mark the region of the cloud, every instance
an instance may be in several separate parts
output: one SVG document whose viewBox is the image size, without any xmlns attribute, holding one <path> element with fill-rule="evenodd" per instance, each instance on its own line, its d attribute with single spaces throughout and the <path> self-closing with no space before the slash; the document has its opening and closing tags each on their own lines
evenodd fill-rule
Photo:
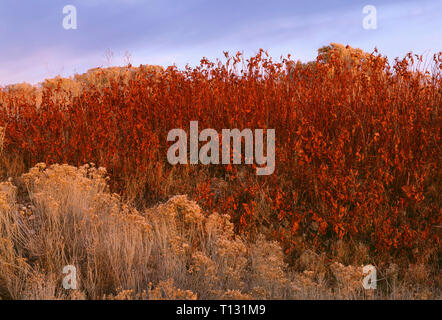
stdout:
<svg viewBox="0 0 442 320">
<path fill-rule="evenodd" d="M 193 0 L 180 1 L 162 0 L 83 0 L 69 1 L 78 8 L 78 30 L 66 30 L 62 29 L 62 2 L 53 0 L 41 0 L 37 3 L 28 1 L 1 0 L 0 5 L 0 35 L 4 48 L 0 53 L 0 84 L 26 80 L 34 82 L 61 72 L 67 76 L 75 71 L 84 72 L 89 68 L 105 64 L 104 54 L 108 48 L 115 53 L 114 64 L 122 64 L 124 52 L 130 51 L 134 63 L 158 63 L 164 65 L 176 64 L 180 66 L 197 64 L 203 56 L 213 59 L 222 56 L 222 50 L 234 51 L 243 50 L 247 54 L 253 54 L 261 47 L 268 50 L 274 58 L 291 53 L 301 60 L 314 59 L 318 47 L 333 42 L 341 42 L 370 51 L 376 46 L 386 55 L 400 55 L 409 50 L 426 49 L 441 50 L 441 44 L 434 39 L 441 39 L 442 26 L 437 13 L 442 10 L 441 2 L 427 1 L 411 1 L 375 0 L 369 1 L 378 7 L 378 30 L 368 32 L 361 28 L 363 1 L 303 1 L 283 0 L 275 1 L 259 0 L 247 1 L 227 0 L 223 1 Z"/>
</svg>

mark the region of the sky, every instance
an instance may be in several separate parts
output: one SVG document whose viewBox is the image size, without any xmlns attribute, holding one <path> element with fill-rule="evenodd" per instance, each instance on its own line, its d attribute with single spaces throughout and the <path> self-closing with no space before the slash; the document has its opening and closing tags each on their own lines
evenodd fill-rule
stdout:
<svg viewBox="0 0 442 320">
<path fill-rule="evenodd" d="M 35 84 L 45 79 L 60 75 L 65 77 L 84 72 L 91 68 L 124 65 L 129 61 L 133 65 L 146 64 L 167 66 L 175 64 L 179 68 L 198 65 L 203 56 L 213 61 L 224 58 L 223 51 L 234 53 L 241 51 L 247 57 L 255 55 L 262 47 L 276 60 L 291 53 L 292 59 L 306 61 L 314 60 L 320 47 L 335 42 L 372 52 L 375 47 L 392 61 L 396 57 L 403 57 L 408 51 L 430 57 L 436 52 L 442 51 L 442 0 L 340 0 L 317 0 L 313 1 L 281 0 L 125 0 L 0 0 L 0 85 L 24 82 Z M 63 9 L 67 4 L 76 7 L 77 29 L 65 29 L 62 24 L 68 13 L 63 13 Z M 362 11 L 365 5 L 373 5 L 376 9 L 376 29 L 364 29 L 362 20 L 368 16 Z"/>
</svg>

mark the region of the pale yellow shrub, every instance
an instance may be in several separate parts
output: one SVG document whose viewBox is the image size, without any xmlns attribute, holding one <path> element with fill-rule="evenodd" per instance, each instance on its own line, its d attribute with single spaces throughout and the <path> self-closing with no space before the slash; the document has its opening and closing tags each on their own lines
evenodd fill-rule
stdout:
<svg viewBox="0 0 442 320">
<path fill-rule="evenodd" d="M 153 300 L 196 300 L 198 295 L 189 290 L 183 290 L 175 287 L 173 279 L 169 279 L 161 282 L 157 286 L 157 287 L 149 291 L 149 298 Z"/>
<path fill-rule="evenodd" d="M 362 290 L 362 267 L 334 262 L 329 266 L 325 261 L 325 254 L 305 250 L 295 264 L 300 270 L 296 273 L 284 260 L 284 254 L 278 243 L 258 234 L 253 241 L 236 234 L 229 216 L 216 213 L 207 215 L 199 206 L 184 195 L 174 196 L 166 202 L 141 212 L 128 205 L 117 195 L 109 191 L 105 169 L 89 164 L 80 167 L 38 164 L 18 179 L 0 183 L 0 297 L 18 299 L 258 299 L 288 299 L 373 298 L 376 294 Z M 391 298 L 432 298 L 436 294 L 425 286 L 430 279 L 424 264 L 410 265 L 404 283 L 399 283 L 397 267 L 392 264 L 385 272 Z M 65 291 L 61 284 L 63 277 L 62 270 L 65 265 L 76 265 L 78 289 Z M 339 242 L 332 250 L 339 259 L 348 259 L 349 248 Z M 367 248 L 360 244 L 351 259 L 358 261 L 368 259 Z M 327 279 L 327 274 L 331 274 L 333 279 Z"/>
<path fill-rule="evenodd" d="M 334 262 L 330 267 L 337 281 L 338 290 L 338 294 L 342 296 L 342 298 L 356 298 L 358 294 L 363 290 L 362 283 L 363 276 L 362 267 L 354 266 L 344 266 L 342 263 Z"/>
</svg>

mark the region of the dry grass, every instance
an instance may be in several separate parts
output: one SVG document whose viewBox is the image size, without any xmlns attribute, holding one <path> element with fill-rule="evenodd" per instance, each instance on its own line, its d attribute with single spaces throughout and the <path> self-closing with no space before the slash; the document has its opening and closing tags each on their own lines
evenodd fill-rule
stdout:
<svg viewBox="0 0 442 320">
<path fill-rule="evenodd" d="M 390 65 L 384 56 L 333 43 L 320 49 L 316 60 L 305 64 L 285 59 L 275 63 L 263 50 L 248 60 L 239 53 L 215 64 L 202 58 L 200 66 L 183 70 L 155 66 L 96 68 L 76 77 L 48 79 L 38 86 L 19 84 L 0 88 L 0 262 L 0 299 L 415 299 L 441 299 L 440 238 L 441 227 L 440 110 L 442 99 L 442 51 L 429 60 L 430 74 L 422 71 L 425 63 L 421 57 L 410 54 Z M 173 128 L 185 128 L 190 120 L 198 120 L 202 128 L 275 128 L 277 169 L 274 174 L 264 179 L 257 177 L 251 166 L 193 165 L 171 166 L 166 160 L 166 133 Z M 376 265 L 378 278 L 377 289 L 369 291 L 362 288 L 362 265 Z M 79 289 L 66 291 L 62 286 L 63 268 L 67 265 L 76 265 Z M 243 74 L 237 73 L 239 65 L 245 66 Z M 89 161 L 97 163 L 80 166 Z"/>
<path fill-rule="evenodd" d="M 287 264 L 282 249 L 276 241 L 267 241 L 262 234 L 252 240 L 235 234 L 229 216 L 215 213 L 208 215 L 193 201 L 182 195 L 172 197 L 167 202 L 141 212 L 123 202 L 118 195 L 109 192 L 105 169 L 89 164 L 79 168 L 67 165 L 53 165 L 47 168 L 45 164 L 38 164 L 23 176 L 0 183 L 0 297 L 4 299 L 309 299 L 440 298 L 441 277 L 431 278 L 428 266 L 421 264 L 410 265 L 407 270 L 400 269 L 395 263 L 378 269 L 379 289 L 374 292 L 362 289 L 362 266 L 356 262 L 366 263 L 370 258 L 364 245 L 357 245 L 358 254 L 348 255 L 349 250 L 344 243 L 337 243 L 334 248 L 336 261 L 329 261 L 325 254 L 305 250 L 292 266 Z M 79 289 L 66 291 L 62 286 L 62 270 L 65 265 L 77 266 Z M 354 265 L 341 264 L 350 255 Z"/>
</svg>

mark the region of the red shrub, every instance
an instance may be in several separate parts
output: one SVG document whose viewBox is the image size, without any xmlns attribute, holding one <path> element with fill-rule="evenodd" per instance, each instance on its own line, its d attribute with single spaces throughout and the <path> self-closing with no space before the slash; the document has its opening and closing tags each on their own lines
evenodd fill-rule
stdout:
<svg viewBox="0 0 442 320">
<path fill-rule="evenodd" d="M 109 86 L 89 85 L 77 95 L 63 88 L 61 82 L 56 86 L 44 88 L 41 105 L 15 93 L 1 92 L 0 126 L 6 126 L 4 152 L 21 154 L 29 168 L 38 162 L 81 164 L 91 161 L 108 168 L 115 191 L 124 191 L 123 177 L 145 175 L 152 164 L 163 163 L 167 171 L 173 169 L 167 162 L 167 132 L 175 127 L 187 129 L 191 120 L 198 120 L 200 129 L 213 128 L 219 131 L 224 128 L 276 128 L 276 170 L 273 175 L 257 177 L 249 166 L 211 165 L 206 182 L 189 191 L 206 209 L 230 213 L 238 230 L 250 232 L 264 224 L 290 249 L 306 240 L 323 247 L 327 239 L 346 238 L 364 241 L 380 251 L 402 251 L 422 244 L 429 245 L 440 240 L 433 226 L 441 224 L 440 185 L 441 72 L 442 53 L 434 57 L 432 74 L 411 70 L 419 64 L 411 54 L 391 67 L 383 57 L 373 55 L 354 56 L 344 60 L 337 50 L 330 50 L 308 65 L 292 64 L 288 75 L 282 63 L 275 63 L 262 52 L 246 61 L 238 54 L 221 63 L 215 64 L 203 59 L 200 66 L 180 71 L 171 67 L 153 77 L 140 68 L 131 79 L 112 79 Z M 256 219 L 257 203 L 260 193 L 270 205 L 268 216 Z M 212 184 L 218 178 L 228 183 L 223 193 L 215 194 Z M 148 201 L 160 201 L 154 187 L 147 185 L 145 196 Z M 234 70 L 245 62 L 242 72 Z"/>
</svg>

